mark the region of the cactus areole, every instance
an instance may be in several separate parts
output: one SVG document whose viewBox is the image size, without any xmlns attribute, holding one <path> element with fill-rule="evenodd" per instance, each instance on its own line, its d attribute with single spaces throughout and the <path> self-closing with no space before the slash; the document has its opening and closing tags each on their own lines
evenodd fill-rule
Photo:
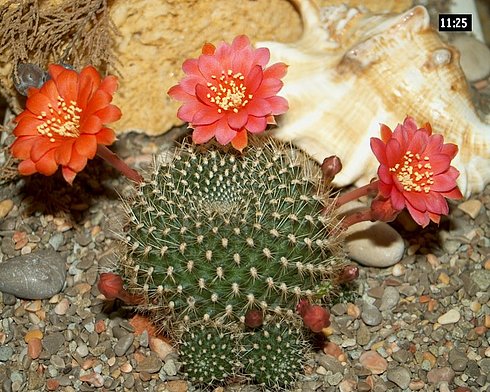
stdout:
<svg viewBox="0 0 490 392">
<path fill-rule="evenodd" d="M 129 220 L 127 238 L 128 256 L 121 268 L 126 282 L 133 293 L 146 296 L 149 307 L 159 313 L 159 320 L 196 322 L 209 320 L 221 322 L 243 321 L 248 310 L 258 309 L 268 314 L 293 314 L 296 305 L 301 298 L 308 298 L 312 303 L 317 302 L 316 291 L 318 284 L 326 280 L 334 281 L 341 270 L 343 261 L 337 250 L 338 238 L 331 233 L 337 220 L 326 213 L 329 203 L 320 168 L 295 148 L 267 139 L 252 143 L 243 154 L 231 151 L 225 152 L 222 147 L 185 145 L 178 148 L 172 157 L 154 168 L 151 178 L 140 186 L 134 198 L 125 204 Z"/>
</svg>

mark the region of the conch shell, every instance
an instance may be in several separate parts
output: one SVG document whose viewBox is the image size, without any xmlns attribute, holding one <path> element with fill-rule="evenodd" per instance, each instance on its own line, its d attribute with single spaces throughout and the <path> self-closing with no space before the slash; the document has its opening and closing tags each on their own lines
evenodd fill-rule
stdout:
<svg viewBox="0 0 490 392">
<path fill-rule="evenodd" d="M 379 124 L 383 123 L 393 128 L 408 115 L 413 116 L 418 124 L 431 123 L 434 133 L 443 134 L 445 141 L 459 145 L 459 152 L 453 163 L 461 172 L 458 184 L 465 197 L 481 191 L 490 180 L 490 126 L 480 120 L 471 101 L 468 85 L 459 63 L 459 52 L 442 41 L 438 33 L 430 27 L 428 11 L 420 5 L 398 15 L 375 15 L 363 12 L 359 9 L 337 6 L 320 8 L 311 0 L 295 0 L 303 19 L 304 31 L 300 40 L 294 43 L 261 42 L 256 45 L 270 48 L 272 62 L 282 61 L 289 65 L 281 94 L 289 100 L 290 110 L 280 120 L 274 135 L 279 139 L 292 142 L 320 162 L 329 155 L 340 156 L 344 168 L 335 178 L 335 185 L 344 186 L 354 183 L 365 184 L 376 175 L 378 165 L 369 145 L 370 137 L 379 135 Z"/>
</svg>

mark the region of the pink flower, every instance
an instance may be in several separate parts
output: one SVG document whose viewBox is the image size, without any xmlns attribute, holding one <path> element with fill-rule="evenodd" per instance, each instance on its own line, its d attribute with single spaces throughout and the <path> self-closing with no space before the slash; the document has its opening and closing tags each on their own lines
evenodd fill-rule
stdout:
<svg viewBox="0 0 490 392">
<path fill-rule="evenodd" d="M 171 97 L 183 103 L 176 114 L 180 119 L 188 123 L 194 130 L 192 137 L 195 144 L 205 143 L 214 137 L 220 144 L 225 145 L 231 142 L 233 147 L 241 151 L 247 144 L 247 133 L 262 133 L 268 124 L 275 124 L 274 115 L 284 114 L 288 109 L 288 103 L 284 98 L 276 95 L 283 86 L 281 79 L 285 76 L 288 67 L 283 63 L 277 63 L 265 68 L 271 56 L 267 48 L 253 49 L 247 36 L 242 35 L 235 38 L 231 45 L 222 42 L 216 48 L 210 44 L 204 44 L 200 58 L 186 60 L 182 68 L 186 75 L 179 84 L 172 87 L 168 92 Z"/>
<path fill-rule="evenodd" d="M 448 205 L 445 198 L 461 199 L 462 195 L 456 184 L 456 180 L 459 175 L 458 170 L 449 164 L 458 152 L 458 147 L 452 143 L 444 144 L 442 135 L 432 135 L 432 129 L 429 123 L 418 129 L 412 117 L 406 117 L 403 124 L 398 124 L 394 131 L 384 124 L 381 125 L 381 139 L 371 137 L 371 147 L 380 164 L 378 169 L 379 185 L 379 193 L 376 199 L 378 209 L 381 214 L 385 214 L 391 210 L 400 211 L 406 207 L 413 218 L 418 224 L 424 227 L 428 225 L 431 220 L 437 224 L 440 220 L 440 215 L 448 215 Z"/>
</svg>

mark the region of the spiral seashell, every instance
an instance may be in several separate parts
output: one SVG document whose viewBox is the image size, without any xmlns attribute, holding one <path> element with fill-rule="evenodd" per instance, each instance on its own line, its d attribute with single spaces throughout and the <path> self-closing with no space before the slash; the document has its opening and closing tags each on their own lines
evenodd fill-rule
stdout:
<svg viewBox="0 0 490 392">
<path fill-rule="evenodd" d="M 343 169 L 335 178 L 334 185 L 345 186 L 352 183 L 365 184 L 376 175 L 378 165 L 369 145 L 370 137 L 379 136 L 379 124 L 383 123 L 393 128 L 409 114 L 420 124 L 430 122 L 434 132 L 442 134 L 446 142 L 458 144 L 460 150 L 453 163 L 461 172 L 458 183 L 465 197 L 480 191 L 490 182 L 490 126 L 479 118 L 471 101 L 468 84 L 459 63 L 459 52 L 442 41 L 438 33 L 430 27 L 428 11 L 423 7 L 417 6 L 401 14 L 372 14 L 344 6 L 320 7 L 312 0 L 295 0 L 303 19 L 304 31 L 299 41 L 292 43 L 260 42 L 256 45 L 270 48 L 272 62 L 282 61 L 289 65 L 281 95 L 288 99 L 291 110 L 279 119 L 274 135 L 281 140 L 293 142 L 321 163 L 326 156 L 336 155 L 341 158 Z"/>
</svg>

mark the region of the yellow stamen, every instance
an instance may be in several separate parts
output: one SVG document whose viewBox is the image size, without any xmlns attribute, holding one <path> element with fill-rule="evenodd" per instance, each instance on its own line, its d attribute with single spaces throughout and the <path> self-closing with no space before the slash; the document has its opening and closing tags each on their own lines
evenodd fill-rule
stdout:
<svg viewBox="0 0 490 392">
<path fill-rule="evenodd" d="M 411 192 L 411 191 L 429 193 L 430 191 L 430 185 L 434 184 L 432 177 L 434 173 L 430 171 L 431 167 L 430 160 L 428 156 L 421 157 L 417 152 L 417 154 L 407 151 L 401 160 L 402 164 L 397 163 L 393 167 L 389 168 L 389 171 L 394 173 L 403 187 L 404 191 Z M 419 161 L 425 161 L 422 163 Z"/>
<path fill-rule="evenodd" d="M 57 108 L 53 108 L 51 103 L 48 104 L 49 112 L 49 118 L 47 113 L 43 110 L 37 118 L 44 120 L 43 124 L 37 126 L 37 130 L 40 135 L 49 137 L 50 142 L 55 142 L 54 134 L 64 137 L 70 137 L 77 138 L 80 134 L 80 113 L 83 111 L 77 106 L 75 101 L 70 101 L 70 105 L 68 107 L 63 97 L 58 96 L 57 101 Z"/>
<path fill-rule="evenodd" d="M 213 93 L 209 93 L 205 96 L 209 99 L 209 101 L 217 105 L 219 113 L 230 110 L 238 114 L 239 109 L 247 105 L 249 101 L 253 98 L 252 94 L 246 94 L 246 86 L 243 85 L 244 75 L 239 72 L 235 73 L 230 69 L 225 72 L 223 71 L 220 77 L 213 75 L 210 77 L 214 80 L 219 81 L 217 86 L 207 82 L 208 89 Z"/>
</svg>

